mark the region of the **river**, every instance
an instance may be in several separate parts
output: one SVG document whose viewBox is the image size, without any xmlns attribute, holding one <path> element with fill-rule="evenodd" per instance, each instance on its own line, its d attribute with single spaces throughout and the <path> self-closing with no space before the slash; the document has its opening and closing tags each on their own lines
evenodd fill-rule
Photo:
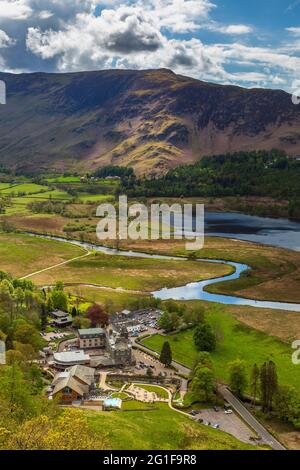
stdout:
<svg viewBox="0 0 300 470">
<path fill-rule="evenodd" d="M 266 301 L 261 301 L 235 296 L 230 296 L 210 293 L 205 290 L 208 286 L 222 282 L 237 279 L 251 267 L 244 264 L 221 260 L 201 259 L 199 257 L 198 262 L 221 263 L 230 266 L 234 269 L 234 273 L 229 275 L 218 278 L 195 282 L 183 286 L 172 288 L 164 288 L 151 294 L 155 297 L 164 300 L 170 299 L 177 300 L 201 300 L 229 305 L 236 305 L 249 306 L 259 308 L 267 308 L 300 312 L 300 304 L 293 303 Z M 219 236 L 224 236 L 226 233 L 228 237 L 252 241 L 269 244 L 275 240 L 277 246 L 284 246 L 279 243 L 281 239 L 286 246 L 288 240 L 288 230 L 283 230 L 282 219 L 263 219 L 264 223 L 264 228 L 258 227 L 258 221 L 263 218 L 240 215 L 242 214 L 223 214 L 211 213 L 206 220 L 206 225 L 209 229 L 210 235 Z M 81 242 L 77 240 L 68 240 L 60 237 L 45 235 L 28 234 L 31 235 L 66 243 L 71 243 L 89 250 L 101 252 L 110 255 L 116 255 L 130 257 L 137 257 L 147 259 L 186 260 L 188 263 L 187 258 L 180 258 L 175 256 L 159 255 L 154 255 L 141 252 L 117 250 L 89 243 Z M 288 222 L 292 224 L 290 228 L 294 242 L 290 244 L 289 248 L 300 251 L 300 244 L 296 242 L 295 232 L 300 236 L 300 224 Z M 240 226 L 243 221 L 243 231 L 237 232 L 237 226 Z M 275 232 L 282 234 L 274 238 L 271 236 Z M 222 220 L 227 222 L 227 225 L 220 224 Z M 230 233 L 224 232 L 229 229 Z M 218 225 L 219 230 L 215 231 Z M 221 225 L 224 229 L 220 230 Z M 268 222 L 272 220 L 272 224 Z M 251 231 L 248 227 L 252 227 Z"/>
</svg>

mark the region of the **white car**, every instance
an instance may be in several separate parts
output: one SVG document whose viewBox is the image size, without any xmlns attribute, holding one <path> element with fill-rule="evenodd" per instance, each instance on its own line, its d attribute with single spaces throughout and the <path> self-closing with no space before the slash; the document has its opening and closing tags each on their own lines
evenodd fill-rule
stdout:
<svg viewBox="0 0 300 470">
<path fill-rule="evenodd" d="M 228 415 L 234 414 L 232 413 L 234 412 L 230 409 L 226 410 L 225 409 L 225 414 Z"/>
</svg>

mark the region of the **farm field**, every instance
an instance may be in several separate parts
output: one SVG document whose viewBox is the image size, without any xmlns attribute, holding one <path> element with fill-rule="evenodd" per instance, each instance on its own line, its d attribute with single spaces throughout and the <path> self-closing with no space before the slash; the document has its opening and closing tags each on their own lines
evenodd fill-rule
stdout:
<svg viewBox="0 0 300 470">
<path fill-rule="evenodd" d="M 43 186 L 38 184 L 32 183 L 25 183 L 23 184 L 17 184 L 1 190 L 1 195 L 8 195 L 14 193 L 16 194 L 21 193 L 30 194 L 39 193 L 43 191 L 47 191 L 48 190 L 47 186 Z"/>
<path fill-rule="evenodd" d="M 290 345 L 284 343 L 276 338 L 265 334 L 237 321 L 232 315 L 222 307 L 216 306 L 208 310 L 207 316 L 207 320 L 212 326 L 216 328 L 221 338 L 218 342 L 216 351 L 211 354 L 216 375 L 220 381 L 227 383 L 229 379 L 228 364 L 238 358 L 244 360 L 247 364 L 249 372 L 255 363 L 261 365 L 268 360 L 272 360 L 276 363 L 278 370 L 279 383 L 283 385 L 288 385 L 300 388 L 300 376 L 295 373 L 295 367 L 292 362 L 291 358 L 292 352 Z M 194 362 L 197 358 L 198 354 L 193 341 L 193 330 L 188 330 L 168 337 L 173 353 L 173 359 L 189 367 L 193 367 Z M 158 334 L 145 339 L 141 343 L 156 351 L 160 352 L 163 343 L 167 338 Z"/>
</svg>

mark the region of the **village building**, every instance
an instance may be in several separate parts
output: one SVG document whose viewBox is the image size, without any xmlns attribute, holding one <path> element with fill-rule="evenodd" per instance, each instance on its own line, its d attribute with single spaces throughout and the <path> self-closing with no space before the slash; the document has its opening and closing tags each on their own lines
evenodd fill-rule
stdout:
<svg viewBox="0 0 300 470">
<path fill-rule="evenodd" d="M 52 323 L 57 327 L 60 328 L 71 326 L 73 322 L 72 318 L 65 312 L 59 310 L 59 311 L 52 312 L 50 315 L 54 320 Z"/>
<path fill-rule="evenodd" d="M 93 368 L 87 367 L 81 365 L 77 365 L 68 369 L 63 372 L 58 373 L 54 378 L 52 385 L 53 390 L 52 395 L 53 397 L 60 395 L 62 403 L 71 403 L 75 401 L 82 400 L 86 395 L 87 397 L 95 384 L 95 371 Z"/>
<path fill-rule="evenodd" d="M 132 345 L 128 337 L 128 333 L 126 328 L 123 328 L 120 333 L 110 330 L 108 334 L 108 338 L 107 349 L 109 353 L 111 358 L 115 365 L 129 365 L 133 363 Z"/>
<path fill-rule="evenodd" d="M 83 351 L 84 350 L 78 350 L 80 351 L 62 352 L 58 353 L 54 353 L 53 358 L 53 366 L 59 369 L 65 369 L 75 365 L 87 365 L 87 367 L 90 363 L 90 356 Z"/>
<path fill-rule="evenodd" d="M 81 349 L 85 350 L 86 349 L 92 349 L 105 348 L 106 346 L 106 332 L 104 329 L 100 328 L 91 328 L 89 329 L 82 329 L 78 330 L 78 345 Z"/>
</svg>

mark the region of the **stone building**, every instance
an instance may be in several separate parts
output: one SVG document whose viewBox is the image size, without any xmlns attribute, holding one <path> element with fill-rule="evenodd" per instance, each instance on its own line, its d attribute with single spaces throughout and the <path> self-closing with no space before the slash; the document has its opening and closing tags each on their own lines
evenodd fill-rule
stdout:
<svg viewBox="0 0 300 470">
<path fill-rule="evenodd" d="M 106 346 L 106 332 L 104 329 L 100 328 L 91 328 L 89 329 L 82 329 L 78 330 L 78 345 L 81 349 L 85 350 L 86 349 L 98 349 L 105 348 Z"/>
</svg>

